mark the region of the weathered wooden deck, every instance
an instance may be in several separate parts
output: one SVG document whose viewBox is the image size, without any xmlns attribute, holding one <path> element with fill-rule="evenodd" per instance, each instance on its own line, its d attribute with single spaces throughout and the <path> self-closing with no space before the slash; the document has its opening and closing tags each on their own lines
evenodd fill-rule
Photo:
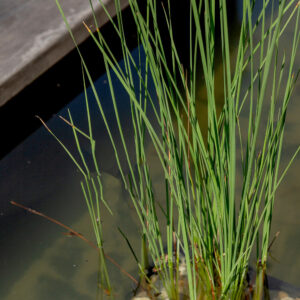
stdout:
<svg viewBox="0 0 300 300">
<path fill-rule="evenodd" d="M 24 1 L 10 0 L 0 0 L 0 107 L 15 95 L 63 57 L 73 49 L 74 45 L 71 39 L 54 0 L 28 0 Z M 80 43 L 88 37 L 88 33 L 82 24 L 83 20 L 89 25 L 93 25 L 93 19 L 90 7 L 89 0 L 60 0 L 61 5 L 66 15 L 78 43 Z M 100 27 L 108 21 L 104 11 L 97 0 L 93 0 L 98 21 Z M 114 10 L 114 1 L 110 0 L 103 0 L 108 10 L 113 14 Z M 128 0 L 121 0 L 122 9 L 127 6 Z"/>
</svg>

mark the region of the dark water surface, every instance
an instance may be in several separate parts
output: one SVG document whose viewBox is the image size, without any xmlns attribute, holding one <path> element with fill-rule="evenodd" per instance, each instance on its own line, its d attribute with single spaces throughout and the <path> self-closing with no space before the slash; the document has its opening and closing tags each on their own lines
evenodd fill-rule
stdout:
<svg viewBox="0 0 300 300">
<path fill-rule="evenodd" d="M 46 220 L 10 205 L 9 201 L 15 201 L 31 207 L 64 223 L 94 241 L 92 228 L 80 187 L 81 176 L 63 150 L 44 128 L 40 128 L 0 161 L 0 289 L 1 299 L 9 300 L 62 299 L 94 299 L 97 294 L 98 258 L 95 250 L 76 237 L 68 237 L 63 234 L 65 230 Z M 112 218 L 104 209 L 104 245 L 107 252 L 130 273 L 136 276 L 137 272 L 136 266 L 126 243 L 117 230 L 117 226 L 121 226 L 131 240 L 133 247 L 139 252 L 139 241 L 134 211 L 124 190 L 115 167 L 115 161 L 108 137 L 105 133 L 104 126 L 96 109 L 92 109 L 92 117 L 94 121 L 94 132 L 97 143 L 97 154 L 102 172 L 105 197 L 115 213 Z M 274 212 L 273 233 L 280 231 L 280 235 L 273 246 L 268 269 L 271 275 L 300 287 L 300 186 L 299 182 L 300 158 L 298 155 L 277 193 Z M 300 138 L 300 100 L 300 81 L 296 87 L 288 112 L 282 160 L 283 168 L 299 144 Z M 109 264 L 117 299 L 129 299 L 133 283 L 119 272 L 117 268 Z M 82 93 L 68 105 L 75 123 L 82 129 L 87 129 L 86 115 Z M 55 115 L 47 124 L 68 145 L 74 150 L 73 132 Z M 96 81 L 110 124 L 115 121 L 110 100 L 107 78 L 105 74 Z M 122 112 L 121 121 L 125 126 L 126 135 L 130 144 L 131 127 L 127 126 L 130 115 L 127 97 L 123 90 L 117 87 L 117 98 Z M 156 194 L 163 193 L 161 173 L 154 151 L 150 145 L 146 150 L 152 158 L 151 166 Z M 293 35 L 293 25 L 287 31 L 285 43 L 287 52 Z M 66 107 L 57 114 L 67 116 Z M 296 67 L 300 67 L 300 55 L 297 56 Z M 89 157 L 89 148 L 87 144 L 84 150 Z M 118 131 L 114 126 L 113 130 L 116 135 Z M 129 155 L 134 154 L 133 146 Z M 137 55 L 136 49 L 132 54 Z"/>
</svg>

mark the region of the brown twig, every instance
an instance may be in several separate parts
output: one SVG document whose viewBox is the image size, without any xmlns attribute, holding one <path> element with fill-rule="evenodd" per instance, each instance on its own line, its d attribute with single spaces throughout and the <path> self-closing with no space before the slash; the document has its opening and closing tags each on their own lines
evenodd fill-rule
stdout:
<svg viewBox="0 0 300 300">
<path fill-rule="evenodd" d="M 44 121 L 41 119 L 42 118 L 38 116 L 38 115 L 34 116 L 39 119 L 45 128 L 51 133 L 51 131 Z"/>
<path fill-rule="evenodd" d="M 58 117 L 66 123 L 73 128 L 77 129 L 76 128 L 76 127 L 66 119 L 60 115 Z"/>
<path fill-rule="evenodd" d="M 82 22 L 84 26 L 89 33 L 90 34 L 92 34 L 92 31 L 91 30 L 84 21 Z"/>
<path fill-rule="evenodd" d="M 21 208 L 31 213 L 42 217 L 50 221 L 51 222 L 56 224 L 64 228 L 69 231 L 70 234 L 78 237 L 95 249 L 98 251 L 100 250 L 99 247 L 79 233 L 68 226 L 55 219 L 52 218 L 42 213 L 30 208 L 18 203 L 14 201 L 10 201 L 11 204 Z M 114 260 L 103 251 L 104 255 L 106 258 L 108 260 L 118 268 L 124 274 L 129 278 L 138 285 L 138 281 L 131 275 L 126 271 Z"/>
</svg>

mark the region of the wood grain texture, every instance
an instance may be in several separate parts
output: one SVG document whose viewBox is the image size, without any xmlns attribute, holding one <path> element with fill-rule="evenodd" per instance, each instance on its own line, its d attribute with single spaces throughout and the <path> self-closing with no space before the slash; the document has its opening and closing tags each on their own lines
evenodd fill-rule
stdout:
<svg viewBox="0 0 300 300">
<path fill-rule="evenodd" d="M 21 90 L 72 50 L 74 46 L 54 0 L 28 0 L 24 1 L 12 0 L 0 0 L 0 106 L 4 104 Z M 88 25 L 93 25 L 93 18 L 88 0 L 61 0 L 60 2 L 70 24 L 78 44 L 85 40 L 89 34 L 82 24 L 83 20 Z M 107 22 L 107 18 L 102 8 L 97 0 L 93 0 L 99 25 L 100 27 Z M 114 14 L 114 0 L 105 0 L 104 2 L 110 13 Z M 121 5 L 124 9 L 128 5 L 128 0 L 121 0 Z"/>
</svg>

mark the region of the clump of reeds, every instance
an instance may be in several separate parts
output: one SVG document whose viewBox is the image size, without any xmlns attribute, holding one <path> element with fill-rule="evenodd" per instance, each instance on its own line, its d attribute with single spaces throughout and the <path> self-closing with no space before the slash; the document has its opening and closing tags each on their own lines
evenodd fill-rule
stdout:
<svg viewBox="0 0 300 300">
<path fill-rule="evenodd" d="M 190 35 L 188 67 L 183 67 L 174 41 L 170 6 L 175 4 L 168 0 L 163 8 L 169 33 L 167 37 L 170 47 L 166 48 L 157 19 L 158 0 L 146 0 L 146 9 L 142 13 L 138 1 L 128 0 L 135 21 L 139 44 L 140 61 L 135 61 L 127 44 L 119 0 L 115 1 L 117 17 L 114 21 L 107 11 L 108 16 L 119 38 L 123 53 L 124 68 L 120 68 L 100 29 L 94 33 L 88 29 L 104 60 L 118 129 L 121 139 L 121 147 L 117 148 L 103 109 L 100 98 L 81 54 L 84 85 L 89 82 L 108 132 L 123 182 L 131 198 L 141 225 L 141 235 L 146 251 L 150 256 L 170 299 L 179 299 L 179 253 L 185 256 L 188 299 L 199 299 L 203 296 L 213 299 L 243 299 L 250 256 L 255 246 L 258 265 L 264 269 L 266 265 L 275 193 L 297 152 L 281 174 L 279 169 L 287 109 L 298 73 L 293 70 L 299 38 L 299 8 L 295 1 L 273 1 L 263 0 L 262 10 L 255 21 L 253 11 L 255 1 L 243 0 L 243 13 L 235 59 L 232 64 L 230 49 L 226 0 L 214 1 L 191 0 L 188 4 L 190 9 Z M 68 153 L 84 176 L 82 187 L 91 217 L 99 248 L 102 249 L 102 235 L 100 202 L 109 205 L 102 196 L 101 174 L 96 160 L 95 145 L 89 113 L 89 100 L 85 93 L 89 127 L 89 133 L 84 133 L 74 125 L 70 114 L 70 120 L 81 159 L 78 163 L 69 151 Z M 131 159 L 128 153 L 128 147 L 120 119 L 111 73 L 117 77 L 128 94 L 131 107 L 131 120 L 134 131 L 135 159 Z M 155 196 L 145 144 L 146 137 L 150 138 L 159 160 L 165 180 L 164 203 Z M 215 82 L 216 38 L 220 39 L 223 74 L 223 107 L 219 114 L 216 109 Z M 200 127 L 196 113 L 199 66 L 200 66 L 207 97 L 207 133 Z M 278 55 L 284 30 L 295 14 L 296 16 L 293 44 L 290 53 L 282 57 Z M 78 135 L 82 135 L 90 141 L 97 177 L 92 177 L 81 150 Z M 142 279 L 147 283 L 146 265 L 142 260 L 138 262 Z M 121 154 L 126 156 L 127 175 L 119 159 Z M 237 178 L 239 168 L 241 172 L 241 193 L 237 188 Z M 109 277 L 103 262 L 104 281 L 109 285 Z M 248 113 L 247 122 L 240 124 L 240 115 Z M 158 219 L 158 211 L 162 211 L 165 219 L 163 223 Z M 255 42 L 254 33 L 260 30 L 260 39 Z M 150 90 L 150 80 L 155 89 L 155 98 Z M 138 85 L 133 79 L 133 73 L 139 77 Z M 154 119 L 149 118 L 148 111 L 154 112 Z M 288 73 L 287 80 L 282 79 L 284 71 Z M 58 6 L 68 26 L 67 21 L 57 0 Z M 271 10 L 270 17 L 266 17 L 267 8 Z M 289 56 L 289 64 L 284 60 Z M 267 85 L 271 91 L 267 94 Z M 262 114 L 266 121 L 262 123 Z M 158 124 L 160 131 L 155 130 Z"/>
</svg>

